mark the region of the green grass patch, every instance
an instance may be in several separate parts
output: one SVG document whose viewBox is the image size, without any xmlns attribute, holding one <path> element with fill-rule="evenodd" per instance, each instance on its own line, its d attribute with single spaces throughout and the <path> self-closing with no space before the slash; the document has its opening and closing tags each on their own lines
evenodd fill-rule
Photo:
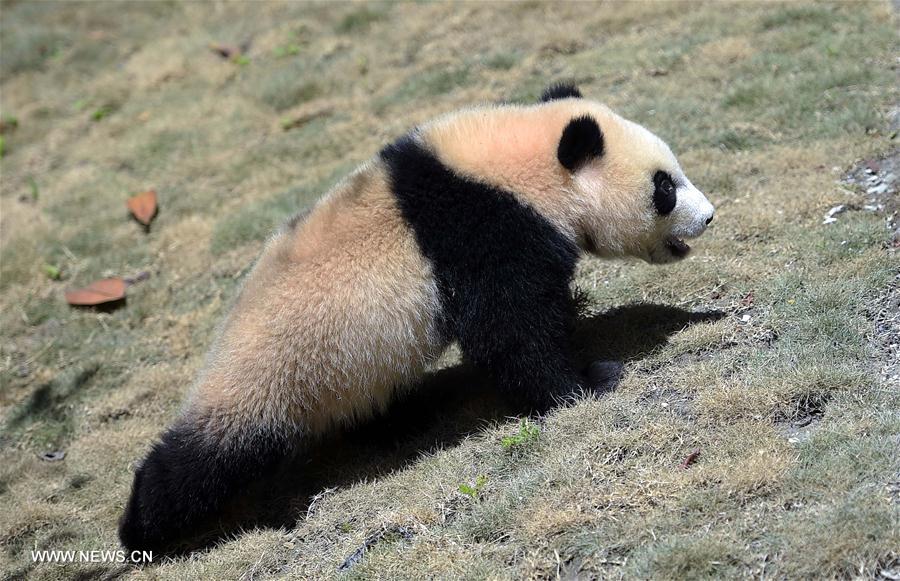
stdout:
<svg viewBox="0 0 900 581">
<path fill-rule="evenodd" d="M 365 32 L 373 23 L 385 20 L 388 14 L 384 8 L 374 9 L 367 7 L 355 10 L 343 16 L 334 29 L 341 34 L 345 34 Z"/>
<path fill-rule="evenodd" d="M 322 94 L 322 89 L 316 81 L 309 79 L 310 75 L 304 67 L 295 67 L 291 66 L 271 74 L 263 80 L 258 90 L 262 101 L 272 107 L 277 111 L 282 111 L 311 100 Z"/>
<path fill-rule="evenodd" d="M 788 26 L 809 25 L 821 28 L 829 28 L 836 18 L 840 18 L 826 5 L 796 5 L 786 4 L 763 18 L 760 24 L 761 30 L 765 31 Z"/>
<path fill-rule="evenodd" d="M 410 102 L 411 100 L 435 96 L 444 95 L 451 92 L 455 89 L 468 83 L 470 78 L 470 71 L 468 67 L 463 66 L 456 68 L 440 68 L 417 74 L 406 80 L 398 89 L 386 96 L 379 98 L 376 102 L 375 107 L 376 111 L 383 111 L 389 107 Z"/>
<path fill-rule="evenodd" d="M 503 71 L 512 69 L 521 59 L 520 53 L 515 52 L 496 52 L 488 57 L 483 63 L 490 69 Z"/>
</svg>

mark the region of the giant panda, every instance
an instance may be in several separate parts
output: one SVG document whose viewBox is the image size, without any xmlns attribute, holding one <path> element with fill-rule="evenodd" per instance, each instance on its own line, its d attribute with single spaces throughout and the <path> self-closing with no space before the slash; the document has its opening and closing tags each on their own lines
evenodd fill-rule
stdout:
<svg viewBox="0 0 900 581">
<path fill-rule="evenodd" d="M 387 146 L 321 198 L 311 211 L 289 222 L 269 240 L 222 326 L 204 368 L 177 419 L 138 466 L 118 534 L 126 549 L 166 552 L 215 516 L 223 506 L 276 464 L 322 436 L 360 422 L 385 409 L 397 394 L 414 386 L 428 367 L 452 342 L 503 391 L 535 410 L 545 410 L 580 393 L 609 388 L 618 380 L 621 364 L 599 361 L 585 370 L 576 369 L 569 338 L 574 316 L 570 287 L 577 261 L 584 252 L 605 258 L 636 257 L 657 265 L 682 260 L 691 250 L 685 240 L 701 235 L 713 218 L 714 207 L 687 177 L 667 145 L 647 129 L 582 96 L 575 86 L 557 85 L 546 90 L 537 104 L 480 106 L 451 113 L 419 127 Z"/>
</svg>

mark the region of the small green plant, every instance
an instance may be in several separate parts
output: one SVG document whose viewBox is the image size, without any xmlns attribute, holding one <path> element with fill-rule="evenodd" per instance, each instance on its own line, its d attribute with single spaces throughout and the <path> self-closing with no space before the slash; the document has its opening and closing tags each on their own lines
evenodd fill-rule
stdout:
<svg viewBox="0 0 900 581">
<path fill-rule="evenodd" d="M 19 123 L 17 118 L 12 115 L 3 115 L 0 119 L 0 134 L 15 130 L 18 126 Z"/>
<path fill-rule="evenodd" d="M 39 197 L 39 189 L 36 181 L 33 176 L 28 176 L 27 181 L 29 186 L 30 200 L 35 203 Z"/>
<path fill-rule="evenodd" d="M 281 58 L 289 56 L 294 56 L 300 54 L 300 49 L 299 45 L 292 43 L 285 45 L 277 48 L 273 51 L 274 57 Z"/>
<path fill-rule="evenodd" d="M 48 278 L 52 280 L 61 280 L 61 270 L 58 266 L 48 263 L 43 265 L 43 269 Z"/>
<path fill-rule="evenodd" d="M 232 59 L 232 63 L 242 66 L 250 64 L 250 59 L 246 56 L 242 54 L 236 54 Z"/>
<path fill-rule="evenodd" d="M 481 492 L 487 482 L 487 476 L 483 475 L 478 475 L 473 486 L 463 483 L 459 485 L 458 490 L 461 494 L 468 496 L 474 500 L 479 500 Z"/>
<path fill-rule="evenodd" d="M 91 116 L 94 121 L 100 121 L 108 116 L 114 112 L 114 107 L 110 105 L 103 105 L 94 111 Z"/>
<path fill-rule="evenodd" d="M 521 447 L 537 440 L 540 434 L 540 429 L 537 425 L 533 424 L 527 419 L 523 419 L 520 424 L 518 433 L 511 436 L 503 437 L 501 443 L 504 449 L 510 450 Z"/>
</svg>

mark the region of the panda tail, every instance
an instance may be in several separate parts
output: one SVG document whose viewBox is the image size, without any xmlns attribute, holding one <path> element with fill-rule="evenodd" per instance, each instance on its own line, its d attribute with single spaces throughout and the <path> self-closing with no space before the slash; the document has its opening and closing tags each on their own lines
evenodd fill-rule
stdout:
<svg viewBox="0 0 900 581">
<path fill-rule="evenodd" d="M 186 543 L 216 526 L 217 517 L 230 500 L 240 495 L 256 480 L 272 471 L 291 454 L 291 440 L 282 432 L 257 428 L 239 435 L 230 434 L 217 438 L 200 424 L 181 420 L 165 432 L 136 471 L 130 497 L 119 525 L 119 539 L 129 554 L 135 551 L 151 551 L 156 555 L 174 554 L 190 548 Z"/>
</svg>

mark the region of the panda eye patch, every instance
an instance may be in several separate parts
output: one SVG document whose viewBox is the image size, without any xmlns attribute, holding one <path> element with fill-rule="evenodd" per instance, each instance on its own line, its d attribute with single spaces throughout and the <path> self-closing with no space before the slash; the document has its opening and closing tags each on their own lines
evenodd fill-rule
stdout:
<svg viewBox="0 0 900 581">
<path fill-rule="evenodd" d="M 653 178 L 654 188 L 653 200 L 657 211 L 660 215 L 667 215 L 673 210 L 677 202 L 676 187 L 670 175 L 663 171 L 657 171 Z"/>
</svg>

